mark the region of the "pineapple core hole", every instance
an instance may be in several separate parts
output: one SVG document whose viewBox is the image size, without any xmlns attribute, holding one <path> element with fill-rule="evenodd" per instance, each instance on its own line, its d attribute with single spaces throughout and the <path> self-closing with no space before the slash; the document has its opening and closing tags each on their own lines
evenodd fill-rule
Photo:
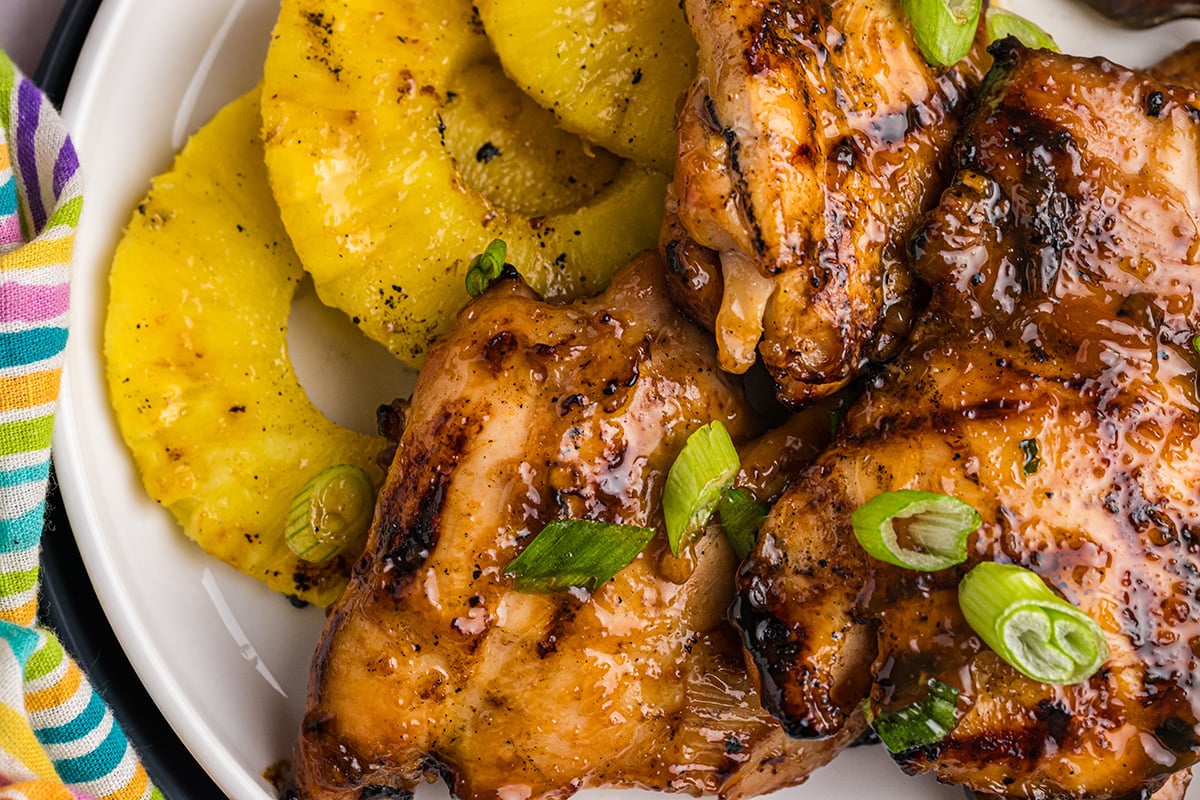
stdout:
<svg viewBox="0 0 1200 800">
<path fill-rule="evenodd" d="M 310 277 L 305 276 L 296 291 L 288 321 L 287 344 L 290 358 L 300 384 L 316 407 L 327 417 L 341 426 L 366 434 L 377 434 L 376 409 L 396 398 L 410 396 L 416 379 L 416 371 L 402 364 L 381 345 L 365 337 L 342 312 L 325 306 L 318 299 Z"/>
<path fill-rule="evenodd" d="M 537 216 L 560 213 L 584 205 L 616 178 L 623 161 L 608 151 L 589 145 L 578 136 L 561 129 L 552 113 L 539 106 L 504 74 L 497 60 L 491 58 L 472 65 L 456 73 L 443 100 L 441 115 L 443 143 L 457 164 L 463 180 L 497 206 L 520 215 Z"/>
</svg>

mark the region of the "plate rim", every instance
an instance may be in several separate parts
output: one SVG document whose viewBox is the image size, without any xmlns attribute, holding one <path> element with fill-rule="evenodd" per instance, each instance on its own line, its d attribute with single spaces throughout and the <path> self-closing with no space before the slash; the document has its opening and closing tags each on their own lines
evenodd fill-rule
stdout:
<svg viewBox="0 0 1200 800">
<path fill-rule="evenodd" d="M 121 629 L 113 628 L 117 640 L 143 684 L 185 746 L 228 796 L 274 799 L 261 784 L 240 769 L 213 769 L 213 765 L 238 764 L 232 749 L 220 740 L 209 726 L 176 703 L 165 704 L 162 699 L 186 695 L 167 669 L 167 665 L 139 614 L 128 587 L 103 536 L 73 535 L 106 617 L 124 617 Z M 63 114 L 78 143 L 88 136 L 71 123 L 94 114 L 96 88 L 103 83 L 101 66 L 114 57 L 115 40 L 124 24 L 128 24 L 136 0 L 107 0 L 100 5 L 75 67 L 63 102 Z M 83 449 L 69 368 L 64 370 L 53 440 L 53 450 L 63 503 L 73 527 L 99 526 L 95 492 L 91 491 L 83 460 L 79 456 Z M 231 5 L 241 0 L 226 0 Z"/>
<path fill-rule="evenodd" d="M 51 444 L 60 494 L 77 548 L 106 619 L 122 619 L 121 626 L 112 626 L 113 634 L 137 677 L 176 736 L 197 764 L 227 796 L 260 800 L 275 800 L 265 787 L 240 769 L 222 766 L 238 764 L 233 750 L 183 704 L 174 700 L 187 695 L 170 671 L 161 650 L 153 641 L 103 535 L 79 535 L 78 529 L 99 529 L 97 502 L 84 467 L 83 442 L 77 422 L 76 400 L 72 390 L 71 357 L 82 345 L 78 336 L 68 338 L 68 344 Z M 117 56 L 117 40 L 133 21 L 135 0 L 105 0 L 99 4 L 72 71 L 60 112 L 78 149 L 90 134 L 80 122 L 95 114 L 97 89 L 104 84 L 104 66 Z M 85 204 L 81 225 L 89 219 L 86 204 L 87 170 L 84 166 Z M 71 303 L 72 328 L 77 328 L 77 303 Z M 73 264 L 72 287 L 80 265 Z"/>
</svg>

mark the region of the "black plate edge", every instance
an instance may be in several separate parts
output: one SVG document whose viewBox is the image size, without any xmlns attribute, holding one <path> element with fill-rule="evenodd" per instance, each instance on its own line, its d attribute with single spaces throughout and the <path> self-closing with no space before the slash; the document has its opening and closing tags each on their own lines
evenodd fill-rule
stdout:
<svg viewBox="0 0 1200 800">
<path fill-rule="evenodd" d="M 63 644 L 88 675 L 95 689 L 105 698 L 141 759 L 155 785 L 171 800 L 206 800 L 225 796 L 181 742 L 145 690 L 105 618 L 75 540 L 55 477 L 52 473 L 47 505 L 47 518 L 42 540 L 39 603 L 39 621 L 56 632 Z M 102 0 L 66 0 L 34 75 L 34 81 L 57 108 L 61 108 L 80 53 Z"/>
<path fill-rule="evenodd" d="M 101 4 L 101 0 L 66 0 L 53 28 L 48 42 L 32 78 L 56 107 L 60 108 L 82 47 Z"/>
<path fill-rule="evenodd" d="M 138 678 L 104 615 L 75 541 L 53 474 L 52 487 L 47 500 L 47 519 L 42 541 L 39 608 L 39 621 L 55 632 L 68 652 L 72 654 L 99 694 L 107 701 L 118 721 L 139 754 L 152 782 L 171 800 L 198 800 L 224 797 L 223 793 L 194 759 L 159 711 Z"/>
</svg>

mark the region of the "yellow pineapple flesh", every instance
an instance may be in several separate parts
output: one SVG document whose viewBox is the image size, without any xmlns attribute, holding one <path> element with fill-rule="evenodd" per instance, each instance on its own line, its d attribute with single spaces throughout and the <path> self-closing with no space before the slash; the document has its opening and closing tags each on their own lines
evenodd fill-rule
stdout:
<svg viewBox="0 0 1200 800">
<path fill-rule="evenodd" d="M 615 153 L 668 172 L 672 170 L 676 147 L 674 123 L 678 100 L 695 75 L 698 53 L 679 0 L 476 0 L 479 14 L 506 73 L 526 92 L 560 119 L 564 127 Z"/>
<path fill-rule="evenodd" d="M 266 158 L 272 188 L 296 251 L 324 302 L 345 311 L 361 330 L 411 366 L 419 366 L 431 341 L 447 329 L 468 298 L 463 281 L 471 258 L 497 238 L 507 241 L 509 258 L 533 288 L 548 297 L 572 297 L 602 290 L 613 272 L 641 250 L 656 246 L 667 176 L 624 160 L 616 169 L 606 157 L 596 157 L 593 172 L 580 175 L 573 157 L 553 193 L 544 178 L 497 180 L 497 184 L 531 184 L 494 199 L 476 187 L 489 186 L 488 170 L 466 170 L 461 162 L 478 153 L 477 135 L 460 137 L 448 128 L 459 108 L 486 105 L 486 100 L 467 96 L 492 83 L 462 78 L 496 62 L 470 0 L 380 3 L 363 0 L 284 0 L 265 67 L 263 117 Z M 513 125 L 552 125 L 551 115 L 521 114 Z M 528 149 L 519 158 L 553 160 L 553 150 Z"/>
<path fill-rule="evenodd" d="M 350 463 L 364 468 L 378 487 L 383 475 L 374 458 L 386 445 L 383 439 L 344 429 L 324 417 L 301 388 L 287 354 L 286 331 L 293 295 L 303 273 L 274 207 L 263 163 L 257 91 L 227 106 L 192 139 L 168 172 L 156 178 L 147 197 L 139 204 L 114 256 L 104 337 L 107 381 L 117 421 L 150 496 L 167 508 L 202 549 L 281 592 L 324 606 L 340 595 L 357 552 L 349 549 L 321 566 L 298 559 L 285 544 L 285 524 L 294 496 L 312 476 L 333 464 Z"/>
<path fill-rule="evenodd" d="M 446 91 L 446 101 L 440 113 L 446 150 L 454 159 L 466 184 L 500 207 L 523 216 L 537 217 L 571 210 L 589 201 L 616 178 L 623 164 L 620 158 L 606 151 L 589 149 L 581 139 L 558 126 L 552 114 L 541 107 L 504 76 L 493 57 L 471 65 L 455 76 Z"/>
</svg>

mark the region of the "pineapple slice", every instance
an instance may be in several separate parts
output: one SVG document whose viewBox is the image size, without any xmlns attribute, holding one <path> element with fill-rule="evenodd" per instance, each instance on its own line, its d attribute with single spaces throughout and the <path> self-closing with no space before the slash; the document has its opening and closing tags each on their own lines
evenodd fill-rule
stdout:
<svg viewBox="0 0 1200 800">
<path fill-rule="evenodd" d="M 697 67 L 697 49 L 679 0 L 570 0 L 550 3 L 543 0 L 477 0 L 479 15 L 507 74 L 540 104 L 553 111 L 566 128 L 613 152 L 670 173 L 677 148 L 674 125 L 677 102 L 692 80 Z"/>
<path fill-rule="evenodd" d="M 280 223 L 265 176 L 257 91 L 227 106 L 190 141 L 170 171 L 158 177 L 134 215 L 114 255 L 104 339 L 107 379 L 117 422 L 151 497 L 169 509 L 185 530 L 204 550 L 281 592 L 325 606 L 339 595 L 357 552 L 353 547 L 321 566 L 297 559 L 285 544 L 285 526 L 293 498 L 311 477 L 332 464 L 349 463 L 364 468 L 378 487 L 383 476 L 374 459 L 387 443 L 340 427 L 324 417 L 307 398 L 287 357 L 286 332 L 292 298 L 303 272 Z"/>
<path fill-rule="evenodd" d="M 411 366 L 419 366 L 430 343 L 447 328 L 467 299 L 464 280 L 470 259 L 497 237 L 506 240 L 510 258 L 533 288 L 547 297 L 571 297 L 601 291 L 614 271 L 641 250 L 655 246 L 663 213 L 666 176 L 625 160 L 613 174 L 606 158 L 595 159 L 603 179 L 563 172 L 566 186 L 593 187 L 594 195 L 541 215 L 524 211 L 541 203 L 514 202 L 511 208 L 480 190 L 487 181 L 460 166 L 467 158 L 450 147 L 462 138 L 448 126 L 455 121 L 455 104 L 485 105 L 497 78 L 479 79 L 485 69 L 499 69 L 469 0 L 378 3 L 367 0 L 284 0 L 265 66 L 263 116 L 266 159 L 272 187 L 293 243 L 323 302 L 345 311 L 362 330 Z M 551 115 L 522 114 L 497 131 L 519 146 L 527 135 L 515 126 L 553 124 Z M 550 160 L 558 156 L 551 150 L 526 151 L 522 158 Z M 470 159 L 487 165 L 490 150 L 467 149 Z M 540 195 L 542 187 L 526 187 L 526 199 Z"/>
<path fill-rule="evenodd" d="M 559 127 L 552 116 L 506 78 L 493 57 L 473 65 L 454 76 L 446 92 L 447 100 L 441 111 L 445 148 L 458 164 L 464 181 L 498 206 L 524 216 L 535 217 L 567 211 L 590 201 L 618 176 L 623 160 L 603 150 L 589 150 L 581 139 Z"/>
</svg>

